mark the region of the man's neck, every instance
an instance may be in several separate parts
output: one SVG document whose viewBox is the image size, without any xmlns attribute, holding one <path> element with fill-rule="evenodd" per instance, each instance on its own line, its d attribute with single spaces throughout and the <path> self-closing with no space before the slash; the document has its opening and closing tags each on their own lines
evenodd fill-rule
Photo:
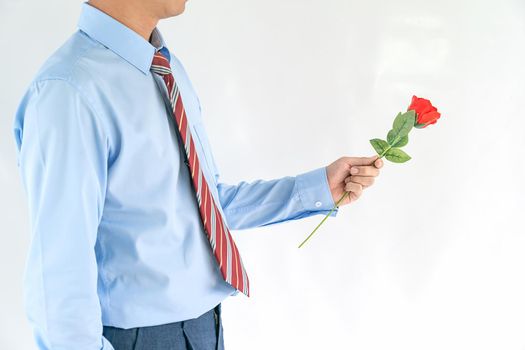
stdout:
<svg viewBox="0 0 525 350">
<path fill-rule="evenodd" d="M 116 0 L 112 1 L 102 0 L 89 0 L 88 4 L 100 10 L 134 31 L 148 41 L 154 28 L 155 28 L 159 20 L 147 12 L 147 9 L 139 6 L 140 2 L 125 0 Z"/>
</svg>

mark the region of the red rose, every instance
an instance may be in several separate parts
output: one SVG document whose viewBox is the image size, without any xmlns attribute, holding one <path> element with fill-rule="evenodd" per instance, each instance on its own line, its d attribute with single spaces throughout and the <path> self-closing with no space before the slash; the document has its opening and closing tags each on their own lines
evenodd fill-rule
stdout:
<svg viewBox="0 0 525 350">
<path fill-rule="evenodd" d="M 411 104 L 407 110 L 414 110 L 416 114 L 416 122 L 414 127 L 419 128 L 424 128 L 429 125 L 435 124 L 440 117 L 440 113 L 438 112 L 436 107 L 432 106 L 431 102 L 429 100 L 422 98 L 418 98 L 417 96 L 413 96 Z"/>
</svg>

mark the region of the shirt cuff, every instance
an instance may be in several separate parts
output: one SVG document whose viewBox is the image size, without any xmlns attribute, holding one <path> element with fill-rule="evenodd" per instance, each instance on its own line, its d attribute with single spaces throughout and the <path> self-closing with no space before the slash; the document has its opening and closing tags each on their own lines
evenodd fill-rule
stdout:
<svg viewBox="0 0 525 350">
<path fill-rule="evenodd" d="M 103 342 L 103 345 L 101 349 L 102 350 L 115 350 L 111 343 L 104 337 L 102 338 Z"/>
<path fill-rule="evenodd" d="M 311 171 L 297 175 L 296 178 L 297 190 L 302 204 L 305 211 L 312 212 L 317 212 L 320 214 L 327 214 L 335 205 L 329 186 L 326 171 L 326 167 L 321 167 Z M 339 208 L 335 208 L 332 212 L 330 216 L 336 217 Z"/>
</svg>

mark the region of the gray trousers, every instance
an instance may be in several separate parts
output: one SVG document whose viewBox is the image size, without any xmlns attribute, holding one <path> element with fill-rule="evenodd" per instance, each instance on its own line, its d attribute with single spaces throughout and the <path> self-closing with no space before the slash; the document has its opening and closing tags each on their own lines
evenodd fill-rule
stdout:
<svg viewBox="0 0 525 350">
<path fill-rule="evenodd" d="M 224 346 L 221 313 L 221 303 L 213 309 L 194 319 L 155 326 L 141 327 L 128 329 L 124 329 L 110 326 L 103 326 L 103 335 L 113 346 L 115 350 L 224 350 Z"/>
</svg>

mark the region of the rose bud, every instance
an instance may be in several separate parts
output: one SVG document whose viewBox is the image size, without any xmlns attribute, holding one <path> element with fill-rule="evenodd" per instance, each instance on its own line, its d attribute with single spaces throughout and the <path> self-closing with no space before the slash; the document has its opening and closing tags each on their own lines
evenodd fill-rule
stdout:
<svg viewBox="0 0 525 350">
<path fill-rule="evenodd" d="M 424 128 L 431 124 L 435 124 L 440 117 L 441 114 L 437 111 L 437 108 L 433 106 L 429 100 L 422 98 L 418 98 L 417 96 L 413 96 L 412 101 L 408 109 L 409 110 L 414 110 L 416 114 L 416 121 L 414 127 L 419 128 Z"/>
</svg>

